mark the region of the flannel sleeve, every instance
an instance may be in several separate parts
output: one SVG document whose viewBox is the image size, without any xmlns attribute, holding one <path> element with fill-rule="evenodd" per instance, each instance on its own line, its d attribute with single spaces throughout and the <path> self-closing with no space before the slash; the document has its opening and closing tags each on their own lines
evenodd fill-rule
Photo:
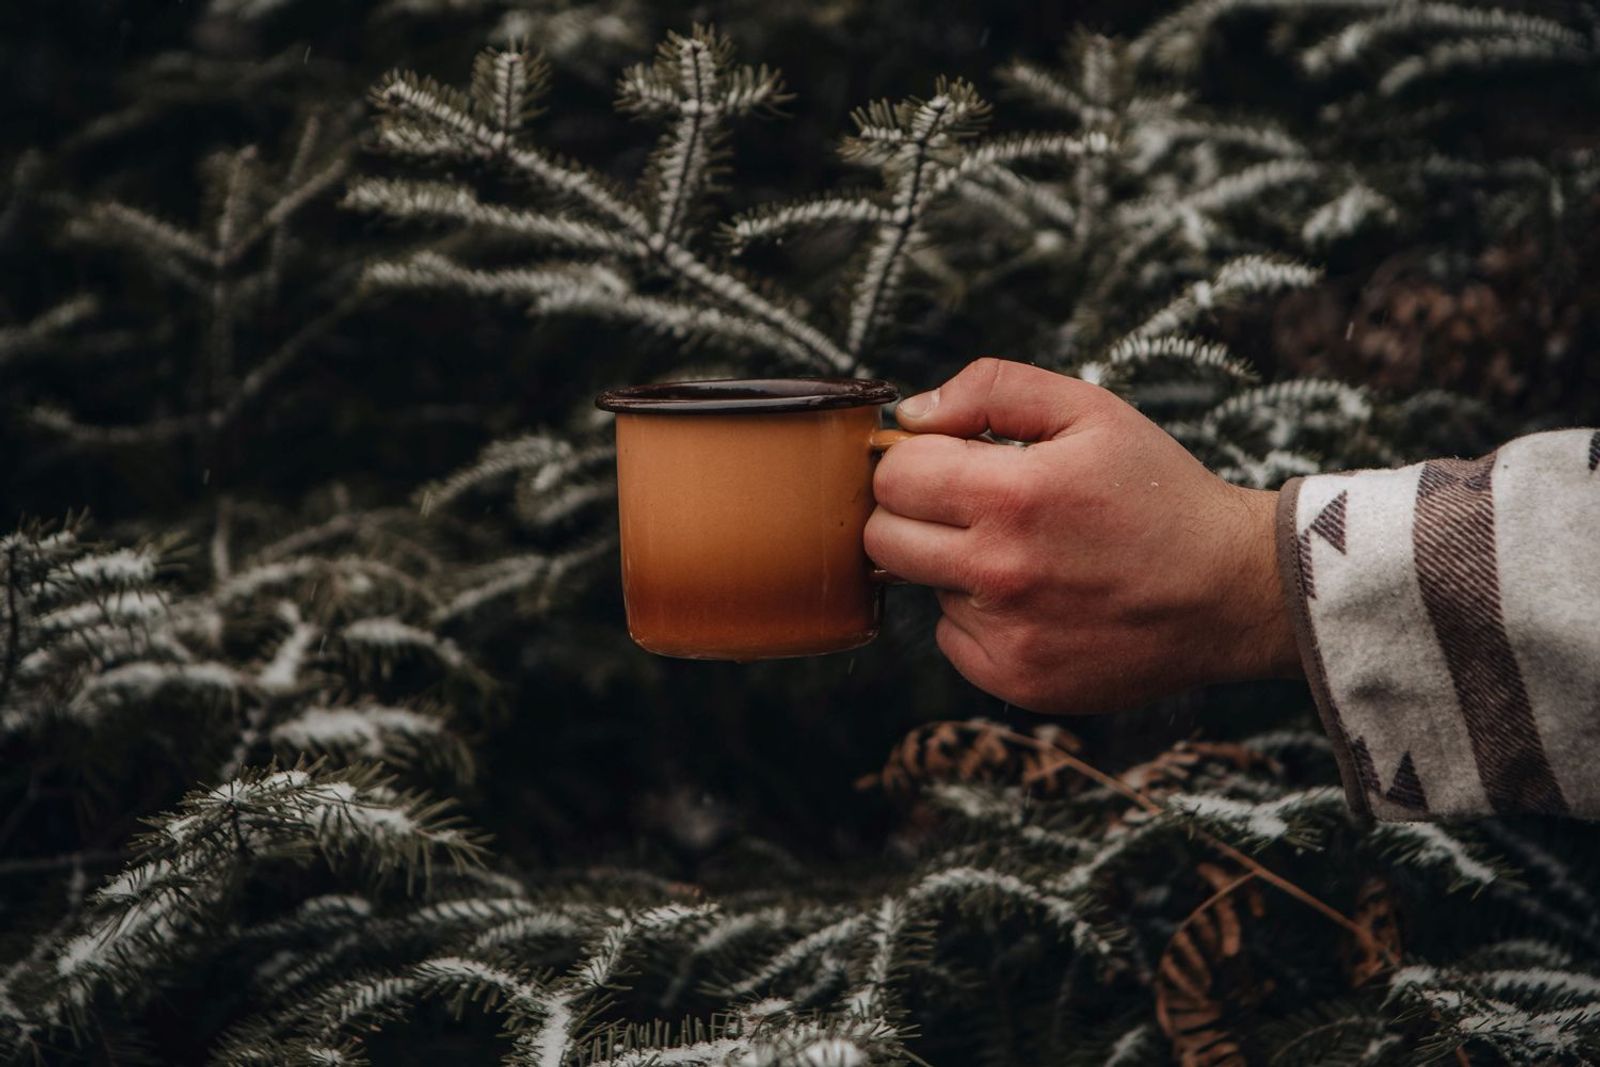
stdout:
<svg viewBox="0 0 1600 1067">
<path fill-rule="evenodd" d="M 1382 820 L 1412 820 L 1489 813 L 1544 813 L 1600 817 L 1600 430 L 1564 430 L 1524 436 L 1477 460 L 1434 460 L 1397 470 L 1361 471 L 1294 478 L 1279 495 L 1278 559 L 1302 657 L 1322 721 L 1334 745 L 1348 799 L 1355 810 Z"/>
</svg>

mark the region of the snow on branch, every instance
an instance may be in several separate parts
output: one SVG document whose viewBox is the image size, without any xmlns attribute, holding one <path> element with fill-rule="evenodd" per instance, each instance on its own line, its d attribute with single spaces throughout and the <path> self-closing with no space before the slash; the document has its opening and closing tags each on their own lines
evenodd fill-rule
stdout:
<svg viewBox="0 0 1600 1067">
<path fill-rule="evenodd" d="M 654 232 L 669 241 L 681 239 L 697 201 L 708 185 L 713 163 L 725 135 L 724 120 L 764 107 L 771 107 L 786 99 L 780 76 L 766 68 L 731 67 L 732 41 L 708 28 L 697 26 L 689 36 L 670 32 L 658 48 L 654 64 L 631 67 L 618 82 L 618 108 L 671 121 L 648 164 L 643 186 L 653 203 Z"/>
<path fill-rule="evenodd" d="M 57 336 L 67 333 L 95 316 L 100 311 L 100 301 L 94 296 L 86 294 L 68 299 L 19 326 L 0 327 L 0 368 L 14 359 L 45 349 Z"/>
<path fill-rule="evenodd" d="M 763 322 L 698 302 L 618 292 L 604 285 L 575 278 L 567 284 L 552 286 L 535 300 L 530 310 L 534 315 L 579 314 L 633 324 L 684 342 L 695 338 L 720 344 L 736 352 L 751 349 L 770 352 L 782 356 L 798 369 L 818 369 L 812 352 L 786 333 Z"/>
<path fill-rule="evenodd" d="M 1258 802 L 1207 794 L 1178 795 L 1167 802 L 1168 810 L 1196 820 L 1225 837 L 1257 849 L 1280 841 L 1304 846 L 1315 839 L 1307 835 L 1316 822 L 1333 817 L 1344 817 L 1347 811 L 1341 791 L 1334 786 L 1322 786 Z"/>
<path fill-rule="evenodd" d="M 642 242 L 623 232 L 564 215 L 536 213 L 482 202 L 468 186 L 453 183 L 396 179 L 365 179 L 352 183 L 343 200 L 343 206 L 358 211 L 382 214 L 394 219 L 428 223 L 455 222 L 580 250 L 628 256 L 642 256 L 648 251 Z"/>
<path fill-rule="evenodd" d="M 1479 39 L 1448 41 L 1432 46 L 1423 54 L 1409 57 L 1395 64 L 1378 80 L 1377 90 L 1383 96 L 1395 96 L 1424 80 L 1453 74 L 1493 71 L 1509 66 L 1588 62 L 1595 58 L 1594 50 L 1585 44 L 1519 36 L 1498 36 Z"/>
<path fill-rule="evenodd" d="M 1133 203 L 1121 209 L 1127 223 L 1165 230 L 1178 225 L 1187 214 L 1213 215 L 1251 203 L 1266 193 L 1300 188 L 1323 177 L 1323 166 L 1311 160 L 1281 159 L 1260 163 L 1226 175 L 1210 185 L 1175 199 L 1153 197 Z"/>
<path fill-rule="evenodd" d="M 474 108 L 496 132 L 507 136 L 518 134 L 538 113 L 537 101 L 547 90 L 550 69 L 541 55 L 516 49 L 480 52 L 474 63 L 471 84 L 471 95 Z"/>
<path fill-rule="evenodd" d="M 815 198 L 786 204 L 765 206 L 734 217 L 725 227 L 723 232 L 733 251 L 737 253 L 750 244 L 759 241 L 778 241 L 796 230 L 831 224 L 882 224 L 890 218 L 888 209 L 868 199 L 825 194 Z"/>
<path fill-rule="evenodd" d="M 1321 278 L 1321 271 L 1292 261 L 1259 255 L 1237 257 L 1223 264 L 1210 280 L 1197 282 L 1131 332 L 1130 338 L 1150 338 L 1172 333 L 1185 327 L 1216 309 L 1222 308 L 1244 296 L 1308 287 Z"/>
<path fill-rule="evenodd" d="M 497 296 L 517 300 L 532 301 L 571 286 L 591 286 L 610 293 L 626 292 L 628 283 L 621 275 L 599 264 L 574 264 L 560 263 L 547 267 L 476 269 L 459 264 L 438 253 L 419 252 L 403 260 L 372 263 L 364 270 L 363 279 L 367 284 L 386 289 L 454 290 L 476 296 Z"/>
<path fill-rule="evenodd" d="M 1242 12 L 1273 11 L 1291 8 L 1306 14 L 1319 13 L 1339 14 L 1367 11 L 1385 12 L 1393 8 L 1393 0 L 1192 0 L 1176 11 L 1161 18 L 1130 42 L 1129 55 L 1138 64 L 1149 64 L 1180 74 L 1193 73 L 1218 21 Z"/>
<path fill-rule="evenodd" d="M 424 515 L 437 508 L 448 506 L 465 494 L 488 484 L 515 476 L 525 475 L 536 476 L 545 469 L 573 459 L 578 450 L 568 439 L 552 434 L 540 433 L 490 443 L 472 465 L 454 473 L 442 481 L 431 483 L 418 490 L 416 496 Z"/>
<path fill-rule="evenodd" d="M 340 762 L 377 761 L 403 765 L 423 758 L 435 760 L 462 772 L 470 766 L 465 748 L 449 732 L 442 717 L 415 709 L 366 703 L 352 706 L 308 707 L 275 725 L 267 735 L 274 748 L 290 760 L 302 756 L 337 756 Z"/>
<path fill-rule="evenodd" d="M 1458 3 L 1425 2 L 1400 5 L 1387 12 L 1353 21 L 1301 52 L 1298 60 L 1305 71 L 1319 76 L 1360 61 L 1396 38 L 1412 35 L 1437 35 L 1441 33 L 1534 40 L 1571 48 L 1583 48 L 1588 44 L 1582 35 L 1548 18 L 1501 8 L 1472 7 Z"/>
<path fill-rule="evenodd" d="M 93 910 L 80 931 L 62 945 L 53 962 L 63 1008 L 86 1007 L 95 989 L 105 984 L 126 989 L 142 981 L 155 965 L 190 946 L 189 937 L 215 919 L 252 867 L 268 859 L 304 861 L 318 854 L 335 863 L 354 862 L 380 873 L 402 870 L 408 880 L 427 872 L 436 856 L 458 865 L 476 862 L 480 847 L 443 805 L 398 793 L 370 772 L 328 772 L 313 768 L 250 773 L 210 790 L 192 793 L 141 842 L 142 857 L 92 894 Z"/>
<path fill-rule="evenodd" d="M 1372 223 L 1394 224 L 1400 220 L 1400 210 L 1392 200 L 1364 184 L 1357 183 L 1350 186 L 1337 196 L 1314 211 L 1302 224 L 1300 235 L 1309 247 L 1325 246 L 1352 234 Z"/>
<path fill-rule="evenodd" d="M 1125 338 L 1106 353 L 1103 361 L 1111 367 L 1125 370 L 1163 363 L 1176 362 L 1200 369 L 1216 372 L 1237 382 L 1248 384 L 1255 382 L 1260 378 L 1253 368 L 1230 351 L 1225 345 L 1179 334 L 1163 334 L 1156 336 L 1138 336 Z"/>
<path fill-rule="evenodd" d="M 1498 879 L 1502 872 L 1491 863 L 1478 856 L 1475 849 L 1453 834 L 1449 829 L 1436 824 L 1395 822 L 1379 824 L 1373 831 L 1373 842 L 1405 865 L 1438 872 L 1446 876 L 1451 888 L 1466 888 L 1476 891 L 1484 889 Z"/>
</svg>

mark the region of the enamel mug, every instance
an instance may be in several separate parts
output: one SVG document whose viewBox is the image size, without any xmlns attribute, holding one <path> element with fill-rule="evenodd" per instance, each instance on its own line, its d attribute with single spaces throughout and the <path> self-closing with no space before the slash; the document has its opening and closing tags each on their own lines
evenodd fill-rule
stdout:
<svg viewBox="0 0 1600 1067">
<path fill-rule="evenodd" d="M 865 555 L 861 537 L 874 505 L 871 491 L 874 454 L 911 434 L 881 427 L 880 408 L 898 395 L 888 382 L 860 379 L 793 378 L 712 380 L 643 385 L 604 392 L 595 403 L 615 417 L 623 592 L 630 635 L 642 648 L 666 656 L 739 661 L 820 654 L 856 648 L 878 634 L 884 577 Z"/>
</svg>

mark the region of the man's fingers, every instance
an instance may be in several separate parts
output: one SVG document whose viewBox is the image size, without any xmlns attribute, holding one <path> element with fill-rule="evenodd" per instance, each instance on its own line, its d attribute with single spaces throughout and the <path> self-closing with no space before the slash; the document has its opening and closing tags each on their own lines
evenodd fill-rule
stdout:
<svg viewBox="0 0 1600 1067">
<path fill-rule="evenodd" d="M 1088 413 L 1107 403 L 1110 393 L 1080 380 L 1025 364 L 985 357 L 972 363 L 936 390 L 905 399 L 896 410 L 897 421 L 908 430 L 971 438 L 990 430 L 1002 437 L 1028 442 L 1048 440 L 1065 432 Z"/>
<path fill-rule="evenodd" d="M 888 450 L 879 461 L 872 486 L 877 503 L 900 516 L 961 527 L 973 525 L 986 489 L 994 486 L 997 480 L 1009 474 L 1008 462 L 1017 459 L 1018 449 L 935 434 L 930 434 L 902 441 Z"/>
<path fill-rule="evenodd" d="M 907 581 L 940 589 L 960 589 L 965 587 L 964 560 L 970 555 L 964 531 L 954 526 L 909 519 L 878 506 L 869 519 L 864 534 L 864 543 L 868 556 L 882 568 Z"/>
</svg>

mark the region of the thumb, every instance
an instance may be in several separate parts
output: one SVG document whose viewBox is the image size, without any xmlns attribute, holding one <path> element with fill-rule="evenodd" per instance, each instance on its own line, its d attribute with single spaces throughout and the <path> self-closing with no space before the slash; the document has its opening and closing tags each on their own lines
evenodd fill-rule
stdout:
<svg viewBox="0 0 1600 1067">
<path fill-rule="evenodd" d="M 973 362 L 937 389 L 906 398 L 896 409 L 896 421 L 907 430 L 967 438 L 976 437 L 988 431 L 1005 438 L 1029 442 L 1046 440 L 1064 433 L 1087 412 L 1103 404 L 1109 393 L 1087 382 L 1026 364 L 986 357 Z"/>
</svg>

